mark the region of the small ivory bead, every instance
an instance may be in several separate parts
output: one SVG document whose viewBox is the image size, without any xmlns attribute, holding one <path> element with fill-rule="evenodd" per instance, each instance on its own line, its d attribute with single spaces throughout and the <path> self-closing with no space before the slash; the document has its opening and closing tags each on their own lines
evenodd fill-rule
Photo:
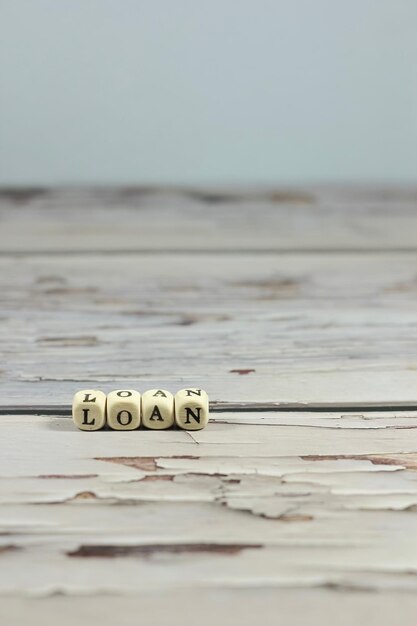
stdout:
<svg viewBox="0 0 417 626">
<path fill-rule="evenodd" d="M 141 421 L 141 397 L 140 393 L 134 390 L 114 390 L 109 393 L 107 397 L 107 422 L 109 427 L 114 430 L 133 430 L 139 428 Z"/>
<path fill-rule="evenodd" d="M 175 396 L 175 421 L 180 428 L 188 430 L 197 430 L 202 429 L 207 425 L 209 418 L 209 402 L 207 393 L 203 389 L 187 388 L 177 392 Z"/>
<path fill-rule="evenodd" d="M 102 391 L 89 389 L 78 391 L 74 396 L 72 406 L 72 414 L 74 423 L 79 429 L 87 431 L 93 431 L 98 430 L 104 427 L 106 423 L 106 396 Z"/>
<path fill-rule="evenodd" d="M 174 424 L 174 397 L 170 392 L 162 389 L 152 389 L 145 391 L 142 395 L 142 423 L 146 428 L 153 429 L 166 429 L 170 427 Z"/>
</svg>

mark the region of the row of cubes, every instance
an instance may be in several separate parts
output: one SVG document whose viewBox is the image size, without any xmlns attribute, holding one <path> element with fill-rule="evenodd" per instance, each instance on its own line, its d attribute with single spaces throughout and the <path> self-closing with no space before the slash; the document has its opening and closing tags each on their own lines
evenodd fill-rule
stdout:
<svg viewBox="0 0 417 626">
<path fill-rule="evenodd" d="M 168 391 L 161 389 L 153 389 L 146 391 L 142 394 L 134 390 L 116 390 L 106 394 L 99 390 L 80 390 L 74 396 L 72 406 L 72 414 L 75 425 L 81 430 L 90 431 L 100 430 L 106 426 L 114 430 L 133 430 L 138 428 L 142 425 L 147 428 L 155 430 L 167 429 L 175 424 L 179 427 L 186 430 L 200 430 L 207 425 L 209 417 L 209 402 L 207 393 L 201 389 L 190 388 L 180 390 L 174 395 Z"/>
</svg>

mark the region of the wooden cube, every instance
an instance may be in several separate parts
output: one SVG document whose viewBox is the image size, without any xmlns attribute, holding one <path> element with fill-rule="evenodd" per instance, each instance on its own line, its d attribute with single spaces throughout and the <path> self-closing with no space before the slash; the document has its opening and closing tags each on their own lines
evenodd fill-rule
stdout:
<svg viewBox="0 0 417 626">
<path fill-rule="evenodd" d="M 188 430 L 198 430 L 202 429 L 207 425 L 209 418 L 209 402 L 207 393 L 203 389 L 187 388 L 177 392 L 175 396 L 175 421 L 180 428 Z"/>
<path fill-rule="evenodd" d="M 162 389 L 153 389 L 145 391 L 142 395 L 142 424 L 149 429 L 165 429 L 171 427 L 174 423 L 174 397 L 170 392 Z"/>
<path fill-rule="evenodd" d="M 79 429 L 87 431 L 93 431 L 98 430 L 104 427 L 106 423 L 106 396 L 102 391 L 89 389 L 76 392 L 74 396 L 72 406 L 72 411 L 73 421 Z"/>
<path fill-rule="evenodd" d="M 140 426 L 141 420 L 141 397 L 140 393 L 134 390 L 116 390 L 109 393 L 107 397 L 107 423 L 110 428 L 116 430 L 131 430 L 136 429 Z"/>
</svg>

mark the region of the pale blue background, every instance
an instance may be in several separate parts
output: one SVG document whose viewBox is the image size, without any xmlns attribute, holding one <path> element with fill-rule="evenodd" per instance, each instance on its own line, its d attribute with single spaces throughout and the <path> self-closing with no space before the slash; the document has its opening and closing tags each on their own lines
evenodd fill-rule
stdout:
<svg viewBox="0 0 417 626">
<path fill-rule="evenodd" d="M 334 181 L 417 181 L 417 0 L 0 0 L 0 184 L 185 182 L 192 183 Z"/>
</svg>

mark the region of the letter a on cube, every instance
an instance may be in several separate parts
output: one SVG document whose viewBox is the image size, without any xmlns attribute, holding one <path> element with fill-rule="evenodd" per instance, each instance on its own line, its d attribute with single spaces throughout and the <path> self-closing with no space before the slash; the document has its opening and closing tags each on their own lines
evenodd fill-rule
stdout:
<svg viewBox="0 0 417 626">
<path fill-rule="evenodd" d="M 152 389 L 145 391 L 142 395 L 142 422 L 145 427 L 151 429 L 166 429 L 170 427 L 174 424 L 174 397 L 170 392 L 162 389 Z"/>
<path fill-rule="evenodd" d="M 202 429 L 207 425 L 209 418 L 209 402 L 207 393 L 203 389 L 190 388 L 179 390 L 175 396 L 175 421 L 180 428 L 187 430 L 198 430 Z"/>
<path fill-rule="evenodd" d="M 72 406 L 72 414 L 74 423 L 79 429 L 87 431 L 93 431 L 98 430 L 104 427 L 106 423 L 106 396 L 102 391 L 89 389 L 76 392 L 74 396 Z"/>
</svg>

